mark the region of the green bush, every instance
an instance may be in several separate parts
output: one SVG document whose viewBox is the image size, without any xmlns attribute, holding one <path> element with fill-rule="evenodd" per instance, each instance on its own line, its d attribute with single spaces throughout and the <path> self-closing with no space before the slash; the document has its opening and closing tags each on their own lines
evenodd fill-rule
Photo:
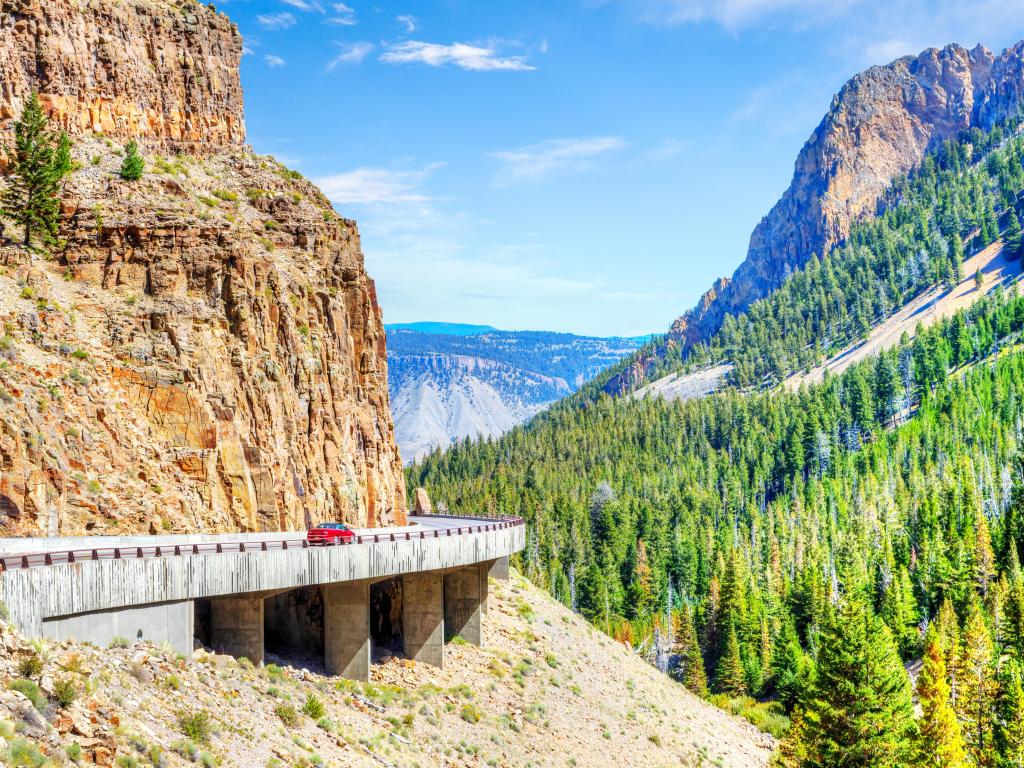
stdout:
<svg viewBox="0 0 1024 768">
<path fill-rule="evenodd" d="M 122 755 L 117 757 L 115 764 L 119 768 L 138 768 L 139 764 L 138 760 L 134 756 L 128 755 Z"/>
<path fill-rule="evenodd" d="M 43 670 L 43 661 L 36 653 L 32 653 L 18 662 L 18 671 L 20 676 L 24 678 L 38 678 L 41 674 Z"/>
<path fill-rule="evenodd" d="M 22 738 L 18 738 L 9 742 L 4 753 L 4 759 L 10 768 L 40 768 L 46 763 L 46 759 L 36 745 Z"/>
<path fill-rule="evenodd" d="M 302 713 L 315 720 L 319 720 L 320 718 L 324 717 L 326 713 L 326 709 L 323 703 L 317 696 L 310 694 L 306 699 L 302 707 Z"/>
<path fill-rule="evenodd" d="M 57 704 L 62 708 L 67 708 L 78 698 L 78 690 L 73 680 L 69 677 L 63 677 L 55 682 L 54 687 L 54 698 Z"/>
<path fill-rule="evenodd" d="M 121 178 L 127 181 L 135 181 L 141 178 L 145 169 L 145 162 L 139 153 L 137 143 L 131 140 L 125 149 L 125 155 L 120 170 L 120 174 Z"/>
<path fill-rule="evenodd" d="M 127 638 L 120 636 L 115 636 L 109 644 L 108 648 L 122 648 L 122 649 L 130 647 L 130 642 Z"/>
<path fill-rule="evenodd" d="M 47 705 L 47 700 L 45 696 L 34 681 L 27 679 L 17 679 L 9 683 L 9 688 L 22 694 L 28 698 L 36 709 L 40 712 L 44 712 Z"/>
<path fill-rule="evenodd" d="M 177 722 L 180 731 L 189 739 L 200 744 L 206 744 L 209 740 L 212 729 L 212 723 L 210 713 L 204 710 L 179 710 L 177 714 Z"/>
<path fill-rule="evenodd" d="M 298 714 L 293 706 L 289 704 L 283 703 L 274 708 L 274 712 L 285 725 L 291 727 L 296 725 L 298 721 Z"/>
<path fill-rule="evenodd" d="M 65 747 L 65 753 L 69 760 L 76 763 L 80 762 L 82 755 L 82 748 L 77 742 L 73 742 Z"/>
<path fill-rule="evenodd" d="M 466 703 L 461 707 L 460 714 L 461 719 L 468 723 L 473 724 L 479 723 L 483 716 L 482 712 L 474 703 Z"/>
</svg>

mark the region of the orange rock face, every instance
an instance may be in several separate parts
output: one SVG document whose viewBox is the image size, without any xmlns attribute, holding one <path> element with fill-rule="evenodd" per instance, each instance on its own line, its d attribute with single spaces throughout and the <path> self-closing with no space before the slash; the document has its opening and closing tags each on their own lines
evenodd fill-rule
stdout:
<svg viewBox="0 0 1024 768">
<path fill-rule="evenodd" d="M 405 523 L 405 483 L 389 410 L 384 332 L 373 282 L 366 273 L 356 224 L 338 216 L 315 185 L 243 146 L 242 102 L 237 69 L 241 40 L 230 21 L 199 4 L 126 0 L 56 0 L 0 0 L 0 115 L 9 122 L 25 95 L 37 87 L 55 120 L 73 135 L 76 169 L 66 181 L 59 246 L 45 257 L 25 252 L 0 230 L 0 535 L 77 535 L 91 533 L 295 530 L 330 519 L 370 526 Z M 142 138 L 148 167 L 141 181 L 128 183 L 119 178 L 121 142 Z"/>
<path fill-rule="evenodd" d="M 117 139 L 137 139 L 150 148 L 202 152 L 243 143 L 245 135 L 242 92 L 238 70 L 243 45 L 237 29 L 228 18 L 190 0 L 91 0 L 81 3 L 70 0 L 5 0 L 0 7 L 0 132 L 19 114 L 26 97 L 36 88 L 55 122 L 71 135 L 102 134 Z"/>
</svg>

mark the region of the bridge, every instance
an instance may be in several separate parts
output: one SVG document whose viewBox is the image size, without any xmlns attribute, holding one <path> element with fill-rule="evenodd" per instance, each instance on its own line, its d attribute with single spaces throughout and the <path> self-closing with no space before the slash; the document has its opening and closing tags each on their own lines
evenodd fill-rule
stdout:
<svg viewBox="0 0 1024 768">
<path fill-rule="evenodd" d="M 410 518 L 410 526 L 386 529 L 357 529 L 352 543 L 310 546 L 302 533 L 0 539 L 0 594 L 13 622 L 26 637 L 84 641 L 105 645 L 120 637 L 167 645 L 190 657 L 196 638 L 218 651 L 262 663 L 268 650 L 321 658 L 327 673 L 368 681 L 374 653 L 399 653 L 418 662 L 442 667 L 445 642 L 457 635 L 469 643 L 481 644 L 481 620 L 487 609 L 488 579 L 508 577 L 508 557 L 525 546 L 525 528 L 522 519 L 480 519 L 427 515 Z"/>
</svg>

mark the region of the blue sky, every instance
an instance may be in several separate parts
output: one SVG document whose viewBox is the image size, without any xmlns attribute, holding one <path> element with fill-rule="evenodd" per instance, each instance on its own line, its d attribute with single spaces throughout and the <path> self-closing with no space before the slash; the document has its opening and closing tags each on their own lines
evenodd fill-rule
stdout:
<svg viewBox="0 0 1024 768">
<path fill-rule="evenodd" d="M 458 0 L 383 2 L 356 0 L 222 0 L 218 5 L 238 23 L 247 43 L 242 69 L 250 143 L 320 183 L 342 215 L 356 219 L 387 322 L 433 320 L 606 335 L 661 332 L 720 275 L 730 274 L 744 257 L 751 229 L 788 185 L 796 154 L 845 80 L 864 67 L 952 41 L 1000 50 L 1024 36 L 1024 0 L 827 0 Z"/>
</svg>

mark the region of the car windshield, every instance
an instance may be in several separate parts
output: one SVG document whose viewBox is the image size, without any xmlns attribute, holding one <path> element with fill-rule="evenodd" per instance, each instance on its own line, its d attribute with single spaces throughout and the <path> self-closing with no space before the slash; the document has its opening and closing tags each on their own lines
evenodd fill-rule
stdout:
<svg viewBox="0 0 1024 768">
<path fill-rule="evenodd" d="M 318 525 L 317 528 L 324 529 L 346 529 L 345 524 L 333 522 L 329 522 Z"/>
</svg>

